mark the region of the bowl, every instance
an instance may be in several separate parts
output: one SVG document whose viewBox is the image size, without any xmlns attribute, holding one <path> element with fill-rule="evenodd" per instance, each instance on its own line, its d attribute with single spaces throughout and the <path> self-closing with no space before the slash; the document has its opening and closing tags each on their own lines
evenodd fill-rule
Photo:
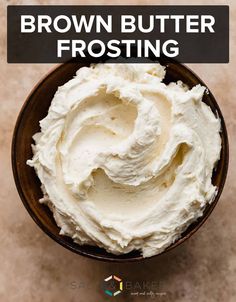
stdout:
<svg viewBox="0 0 236 302">
<path fill-rule="evenodd" d="M 31 147 L 33 134 L 39 131 L 39 121 L 46 116 L 53 97 L 58 87 L 70 80 L 75 74 L 78 69 L 89 64 L 71 63 L 66 63 L 58 66 L 44 77 L 34 88 L 26 100 L 18 116 L 14 131 L 12 142 L 12 167 L 16 186 L 22 201 L 27 210 L 33 219 L 43 231 L 58 243 L 70 250 L 78 254 L 99 260 L 118 262 L 135 261 L 150 258 L 143 258 L 140 252 L 136 251 L 126 254 L 117 256 L 109 253 L 99 247 L 84 245 L 75 244 L 72 239 L 66 236 L 59 235 L 59 228 L 56 224 L 51 212 L 46 205 L 40 204 L 38 200 L 43 196 L 40 187 L 40 182 L 33 168 L 26 165 L 26 161 L 32 157 L 32 151 Z M 210 92 L 204 94 L 203 101 L 210 106 L 215 115 L 221 119 L 222 130 L 221 133 L 222 145 L 221 156 L 219 161 L 213 172 L 212 181 L 218 190 L 213 202 L 207 205 L 202 216 L 198 220 L 191 224 L 178 240 L 168 247 L 164 252 L 168 251 L 176 247 L 196 232 L 207 219 L 218 201 L 224 186 L 228 167 L 228 142 L 227 133 L 223 117 L 219 107 L 212 93 Z M 159 63 L 166 66 L 166 74 L 165 83 L 180 80 L 187 84 L 190 88 L 198 84 L 206 86 L 200 78 L 184 65 L 175 61 L 162 58 Z"/>
</svg>

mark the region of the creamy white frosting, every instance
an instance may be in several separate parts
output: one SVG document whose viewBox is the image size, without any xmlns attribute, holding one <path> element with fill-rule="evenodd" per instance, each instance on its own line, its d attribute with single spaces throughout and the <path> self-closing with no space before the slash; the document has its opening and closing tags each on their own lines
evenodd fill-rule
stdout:
<svg viewBox="0 0 236 302">
<path fill-rule="evenodd" d="M 206 87 L 198 85 L 190 90 L 181 82 L 166 85 L 162 81 L 165 76 L 165 68 L 158 64 L 98 64 L 89 68 L 85 67 L 78 70 L 74 78 L 58 89 L 53 99 L 47 115 L 40 123 L 41 132 L 34 135 L 33 159 L 26 162 L 34 167 L 42 184 L 44 196 L 40 201 L 47 204 L 52 211 L 57 224 L 61 229 L 60 234 L 72 237 L 74 241 L 80 244 L 97 245 L 114 254 L 128 253 L 133 250 L 140 250 L 145 258 L 159 253 L 180 237 L 181 233 L 194 221 L 203 214 L 204 207 L 213 200 L 217 190 L 212 184 L 211 180 L 213 169 L 220 156 L 221 145 L 220 130 L 220 120 L 214 116 L 209 106 L 201 102 Z"/>
</svg>

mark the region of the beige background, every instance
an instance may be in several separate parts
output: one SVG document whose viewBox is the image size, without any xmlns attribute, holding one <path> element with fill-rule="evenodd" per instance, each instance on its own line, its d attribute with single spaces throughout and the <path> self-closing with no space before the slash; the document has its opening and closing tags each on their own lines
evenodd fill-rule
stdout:
<svg viewBox="0 0 236 302">
<path fill-rule="evenodd" d="M 88 302 L 116 300 L 123 301 L 146 301 L 143 297 L 120 296 L 109 299 L 100 289 L 100 285 L 103 278 L 113 273 L 123 278 L 134 282 L 142 280 L 160 282 L 159 289 L 166 294 L 152 301 L 214 302 L 218 301 L 231 302 L 236 301 L 236 230 L 235 226 L 236 208 L 235 204 L 236 186 L 235 178 L 236 174 L 236 139 L 235 135 L 236 127 L 235 71 L 236 31 L 236 1 L 230 1 L 128 1 L 99 1 L 95 2 L 85 1 L 10 1 L 0 0 L 0 7 L 0 116 L 0 178 L 1 182 L 0 197 L 0 301 L 8 302 L 19 301 L 45 301 L 49 302 L 58 301 L 84 301 Z M 10 157 L 10 148 L 12 133 L 17 115 L 27 95 L 39 79 L 50 69 L 52 65 L 38 65 L 6 64 L 6 5 L 11 4 L 57 4 L 101 4 L 105 3 L 130 4 L 230 4 L 231 24 L 231 51 L 230 64 L 194 64 L 190 66 L 207 84 L 215 96 L 222 110 L 227 126 L 230 142 L 230 153 L 231 157 L 227 182 L 220 201 L 209 219 L 201 229 L 188 241 L 171 252 L 141 263 L 125 264 L 112 264 L 99 262 L 76 255 L 60 246 L 45 235 L 32 220 L 24 208 L 16 191 L 12 175 Z"/>
</svg>

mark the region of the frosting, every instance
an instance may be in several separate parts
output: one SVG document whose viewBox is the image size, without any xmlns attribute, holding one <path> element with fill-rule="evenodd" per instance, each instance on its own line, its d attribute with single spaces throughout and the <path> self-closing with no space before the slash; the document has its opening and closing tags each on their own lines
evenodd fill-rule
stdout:
<svg viewBox="0 0 236 302">
<path fill-rule="evenodd" d="M 220 121 L 212 112 L 209 106 L 201 101 L 206 87 L 198 85 L 189 90 L 182 82 L 164 84 L 165 70 L 160 64 L 99 64 L 79 69 L 74 78 L 58 89 L 53 99 L 47 115 L 40 123 L 41 131 L 34 135 L 33 158 L 26 163 L 34 167 L 41 182 L 44 196 L 40 201 L 49 206 L 60 229 L 60 234 L 70 236 L 77 243 L 99 246 L 114 254 L 128 253 L 133 250 L 140 250 L 145 258 L 160 253 L 181 236 L 182 232 L 194 221 L 203 214 L 205 206 L 213 200 L 217 191 L 211 180 L 213 169 L 220 157 L 221 144 L 220 131 Z"/>
</svg>

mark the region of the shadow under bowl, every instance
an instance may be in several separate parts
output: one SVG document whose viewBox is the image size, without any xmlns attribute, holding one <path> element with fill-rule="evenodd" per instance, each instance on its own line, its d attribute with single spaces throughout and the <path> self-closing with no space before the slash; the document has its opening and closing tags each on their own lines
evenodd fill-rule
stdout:
<svg viewBox="0 0 236 302">
<path fill-rule="evenodd" d="M 59 235 L 59 228 L 56 224 L 51 212 L 46 205 L 40 204 L 38 200 L 43 196 L 40 187 L 40 182 L 33 168 L 26 165 L 26 161 L 32 158 L 32 151 L 31 147 L 33 135 L 40 130 L 38 122 L 46 116 L 53 97 L 58 87 L 70 80 L 75 74 L 78 69 L 89 64 L 70 63 L 66 63 L 57 67 L 47 75 L 35 86 L 25 102 L 20 112 L 15 126 L 12 143 L 12 165 L 15 182 L 20 196 L 24 205 L 33 219 L 45 233 L 57 242 L 66 248 L 78 254 L 99 260 L 118 262 L 135 261 L 150 258 L 143 258 L 140 252 L 136 251 L 126 254 L 117 256 L 109 253 L 99 247 L 75 244 L 72 239 L 66 236 Z M 215 115 L 220 118 L 222 127 L 221 135 L 222 143 L 221 157 L 213 172 L 212 182 L 218 189 L 217 195 L 212 203 L 207 205 L 204 211 L 203 216 L 189 226 L 186 231 L 182 234 L 181 238 L 168 247 L 164 252 L 168 251 L 176 247 L 183 242 L 199 229 L 200 226 L 206 221 L 216 204 L 220 196 L 223 189 L 227 173 L 228 165 L 228 142 L 227 133 L 223 117 L 219 107 L 213 95 L 209 92 L 204 94 L 203 101 L 210 106 Z M 160 63 L 166 66 L 166 72 L 165 83 L 174 82 L 180 80 L 187 84 L 190 88 L 198 84 L 206 86 L 200 78 L 184 65 L 171 60 L 161 59 Z"/>
</svg>

